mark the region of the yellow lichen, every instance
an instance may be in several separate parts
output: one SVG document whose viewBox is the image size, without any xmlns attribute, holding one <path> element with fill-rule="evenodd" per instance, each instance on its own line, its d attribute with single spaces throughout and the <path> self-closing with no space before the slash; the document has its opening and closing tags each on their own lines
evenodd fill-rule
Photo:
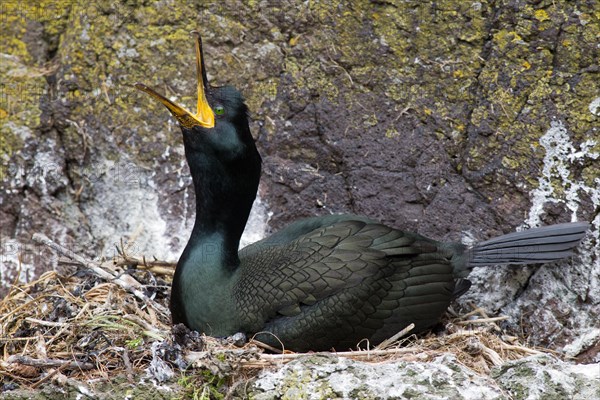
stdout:
<svg viewBox="0 0 600 400">
<path fill-rule="evenodd" d="M 400 135 L 398 131 L 394 128 L 392 127 L 390 127 L 386 129 L 386 133 L 385 134 L 386 138 L 394 138 Z"/>
<path fill-rule="evenodd" d="M 514 31 L 500 30 L 493 37 L 495 42 L 498 46 L 500 50 L 505 50 L 509 43 L 522 43 L 523 41 L 522 37 L 518 33 Z"/>
<path fill-rule="evenodd" d="M 538 21 L 542 22 L 551 19 L 545 9 L 539 9 L 534 12 L 534 16 Z"/>
</svg>

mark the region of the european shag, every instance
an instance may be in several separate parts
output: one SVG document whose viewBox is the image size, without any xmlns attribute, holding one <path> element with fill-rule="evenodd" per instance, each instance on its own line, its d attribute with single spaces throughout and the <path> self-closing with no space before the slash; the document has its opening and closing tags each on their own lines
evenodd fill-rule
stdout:
<svg viewBox="0 0 600 400">
<path fill-rule="evenodd" d="M 364 216 L 348 215 L 331 215 L 300 220 L 271 236 L 238 251 L 239 242 L 257 192 L 261 171 L 261 160 L 248 125 L 247 108 L 239 91 L 230 86 L 216 87 L 209 86 L 205 69 L 200 35 L 196 33 L 197 113 L 192 113 L 141 83 L 134 85 L 164 104 L 180 123 L 184 146 L 196 194 L 196 220 L 188 243 L 179 260 L 173 280 L 170 307 L 173 322 L 213 336 L 226 336 L 243 332 L 273 346 L 299 351 L 355 348 L 365 338 L 374 346 L 414 322 L 414 332 L 424 331 L 436 324 L 453 299 L 466 291 L 471 283 L 466 279 L 473 267 L 501 264 L 525 264 L 550 262 L 570 256 L 590 226 L 584 222 L 559 224 L 505 235 L 468 247 L 459 243 L 443 243 L 385 225 Z"/>
</svg>

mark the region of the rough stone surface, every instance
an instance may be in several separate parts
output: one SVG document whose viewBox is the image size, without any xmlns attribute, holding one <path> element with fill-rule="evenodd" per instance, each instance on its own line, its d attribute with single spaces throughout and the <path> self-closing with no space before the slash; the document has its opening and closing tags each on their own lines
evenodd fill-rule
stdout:
<svg viewBox="0 0 600 400">
<path fill-rule="evenodd" d="M 335 399 L 396 399 L 407 398 L 430 399 L 468 399 L 495 400 L 504 398 L 501 390 L 491 379 L 477 374 L 459 364 L 450 356 L 442 356 L 432 362 L 395 362 L 375 364 L 364 363 L 343 358 L 315 355 L 292 362 L 274 372 L 263 373 L 251 386 L 249 396 L 257 400 L 266 400 L 287 398 L 320 399 L 330 398 Z"/>
<path fill-rule="evenodd" d="M 462 365 L 451 355 L 440 356 L 431 362 L 392 362 L 372 364 L 329 356 L 311 355 L 294 361 L 275 371 L 262 373 L 250 387 L 246 394 L 257 400 L 284 399 L 335 399 L 451 399 L 476 399 L 480 400 L 495 399 L 527 400 L 548 399 L 595 399 L 600 397 L 600 364 L 580 365 L 567 364 L 549 356 L 536 356 L 510 362 L 494 369 L 492 378 L 480 375 Z"/>
<path fill-rule="evenodd" d="M 508 362 L 493 371 L 492 376 L 496 382 L 512 399 L 547 400 L 560 400 L 564 399 L 583 400 L 600 398 L 600 363 L 575 365 L 562 362 L 548 355 L 534 356 L 515 361 Z"/>
<path fill-rule="evenodd" d="M 185 243 L 193 222 L 194 198 L 177 125 L 164 108 L 131 88 L 132 82 L 143 81 L 188 106 L 194 103 L 193 47 L 188 31 L 199 28 L 204 35 L 209 77 L 215 84 L 233 84 L 244 92 L 253 118 L 252 128 L 264 159 L 261 224 L 268 219 L 272 231 L 301 216 L 339 212 L 359 212 L 392 225 L 444 240 L 483 239 L 527 225 L 547 224 L 575 219 L 593 221 L 592 233 L 573 260 L 539 268 L 487 268 L 473 272 L 474 286 L 464 299 L 512 317 L 507 327 L 530 337 L 533 343 L 564 350 L 587 361 L 598 360 L 600 307 L 600 138 L 599 16 L 596 1 L 465 1 L 417 2 L 390 1 L 352 2 L 260 1 L 181 2 L 43 1 L 26 3 L 2 1 L 0 40 L 0 231 L 2 287 L 13 281 L 20 263 L 23 281 L 56 266 L 56 256 L 30 243 L 31 234 L 38 231 L 88 257 L 111 257 L 115 243 L 127 242 L 131 251 L 175 260 Z"/>
<path fill-rule="evenodd" d="M 182 387 L 173 382 L 168 385 L 159 385 L 155 382 L 136 377 L 135 383 L 129 382 L 125 376 L 112 376 L 110 381 L 90 382 L 82 382 L 70 379 L 64 379 L 59 383 L 47 383 L 36 390 L 19 389 L 15 390 L 6 389 L 0 395 L 1 400 L 79 400 L 83 399 L 110 400 L 137 399 L 142 400 L 167 400 L 191 398 L 190 394 L 185 391 Z"/>
</svg>

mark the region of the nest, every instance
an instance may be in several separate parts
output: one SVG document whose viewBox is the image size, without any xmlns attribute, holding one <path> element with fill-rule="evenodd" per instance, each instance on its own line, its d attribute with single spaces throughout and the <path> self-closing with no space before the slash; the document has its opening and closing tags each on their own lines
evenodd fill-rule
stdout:
<svg viewBox="0 0 600 400">
<path fill-rule="evenodd" d="M 90 261 L 69 252 L 46 237 L 36 234 L 34 240 L 48 246 L 69 259 L 70 264 L 76 266 L 76 271 L 69 276 L 63 276 L 55 271 L 47 272 L 34 282 L 13 285 L 8 294 L 0 303 L 0 344 L 2 351 L 0 362 L 0 375 L 3 384 L 35 389 L 45 382 L 91 381 L 123 375 L 133 384 L 142 373 L 163 381 L 172 378 L 176 372 L 190 369 L 208 372 L 202 376 L 226 378 L 230 388 L 252 377 L 265 368 L 275 368 L 304 355 L 287 351 L 281 352 L 251 339 L 244 344 L 236 343 L 234 339 L 218 339 L 199 335 L 180 326 L 172 327 L 167 305 L 170 282 L 174 267 L 172 263 L 128 257 L 122 250 L 117 258 L 99 263 Z M 367 362 L 410 361 L 430 361 L 443 354 L 452 353 L 460 363 L 482 374 L 489 374 L 492 368 L 505 362 L 548 351 L 527 346 L 522 339 L 505 334 L 496 323 L 505 317 L 489 318 L 481 308 L 473 307 L 473 311 L 460 315 L 450 312 L 446 317 L 446 327 L 442 334 L 429 334 L 424 337 L 409 336 L 411 326 L 376 347 L 365 350 L 329 353 L 333 355 Z"/>
</svg>

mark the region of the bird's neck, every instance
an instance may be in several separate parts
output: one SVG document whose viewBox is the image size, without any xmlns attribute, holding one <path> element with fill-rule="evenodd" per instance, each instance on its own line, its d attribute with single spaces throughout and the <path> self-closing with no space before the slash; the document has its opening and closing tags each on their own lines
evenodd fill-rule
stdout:
<svg viewBox="0 0 600 400">
<path fill-rule="evenodd" d="M 194 226 L 188 246 L 203 247 L 214 249 L 214 254 L 206 255 L 211 260 L 213 264 L 225 269 L 235 269 L 239 264 L 238 252 L 239 242 L 243 232 L 257 192 L 260 175 L 260 163 L 257 171 L 248 175 L 248 168 L 237 170 L 241 172 L 233 174 L 229 171 L 225 171 L 222 165 L 213 165 L 212 169 L 202 168 L 191 168 L 196 196 L 196 217 Z M 196 160 L 189 160 L 191 165 Z"/>
<path fill-rule="evenodd" d="M 196 195 L 196 218 L 190 239 L 178 263 L 173 281 L 171 297 L 171 310 L 174 323 L 182 322 L 189 326 L 201 327 L 205 331 L 217 335 L 231 334 L 235 324 L 232 288 L 239 273 L 238 246 L 256 194 L 260 177 L 260 158 L 241 167 L 237 165 L 225 167 L 218 163 L 196 157 L 188 157 Z M 234 168 L 235 173 L 224 168 Z M 222 317 L 229 314 L 229 318 Z"/>
</svg>

